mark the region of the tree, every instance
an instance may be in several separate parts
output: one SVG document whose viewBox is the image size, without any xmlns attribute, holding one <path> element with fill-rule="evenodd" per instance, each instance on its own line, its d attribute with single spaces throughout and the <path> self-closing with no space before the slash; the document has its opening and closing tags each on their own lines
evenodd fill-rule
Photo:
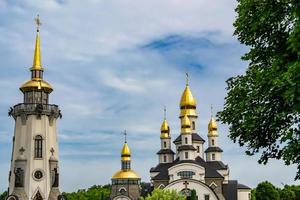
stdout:
<svg viewBox="0 0 300 200">
<path fill-rule="evenodd" d="M 8 192 L 6 191 L 1 194 L 0 195 L 0 200 L 5 200 L 8 194 Z"/>
<path fill-rule="evenodd" d="M 151 194 L 144 198 L 142 196 L 141 200 L 184 200 L 187 198 L 174 190 L 168 190 L 154 189 Z"/>
<path fill-rule="evenodd" d="M 265 182 L 259 183 L 256 189 L 255 195 L 255 199 L 258 200 L 280 200 L 279 192 L 278 191 L 270 182 L 266 181 Z"/>
<path fill-rule="evenodd" d="M 63 193 L 63 196 L 68 200 L 79 200 L 77 199 L 84 200 L 104 200 L 108 198 L 110 194 L 110 185 L 99 186 L 95 185 L 86 190 L 85 189 L 81 189 L 76 192 L 68 193 Z"/>
<path fill-rule="evenodd" d="M 295 192 L 290 188 L 292 187 L 287 186 L 286 185 L 283 189 L 279 190 L 280 198 L 280 200 L 295 200 L 296 198 Z"/>
<path fill-rule="evenodd" d="M 300 70 L 300 0 L 238 0 L 238 4 L 236 9 L 237 17 L 234 23 L 235 33 L 241 43 L 247 45 L 250 50 L 241 58 L 249 63 L 248 67 L 245 74 L 227 79 L 227 88 L 228 92 L 223 111 L 218 113 L 218 118 L 223 122 L 229 124 L 230 133 L 229 136 L 234 142 L 238 142 L 240 146 L 246 146 L 248 155 L 260 154 L 259 163 L 266 164 L 270 158 L 282 159 L 286 165 L 296 164 L 298 169 L 295 179 L 300 179 Z"/>
<path fill-rule="evenodd" d="M 197 195 L 196 190 L 192 189 L 194 190 L 191 190 L 191 195 L 190 200 L 197 200 L 198 199 Z"/>
</svg>

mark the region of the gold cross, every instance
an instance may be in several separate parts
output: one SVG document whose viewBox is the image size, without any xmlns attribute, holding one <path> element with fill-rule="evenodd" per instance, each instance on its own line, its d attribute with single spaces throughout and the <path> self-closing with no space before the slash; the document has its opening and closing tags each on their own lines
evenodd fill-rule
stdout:
<svg viewBox="0 0 300 200">
<path fill-rule="evenodd" d="M 164 106 L 164 119 L 166 119 L 166 106 Z"/>
</svg>

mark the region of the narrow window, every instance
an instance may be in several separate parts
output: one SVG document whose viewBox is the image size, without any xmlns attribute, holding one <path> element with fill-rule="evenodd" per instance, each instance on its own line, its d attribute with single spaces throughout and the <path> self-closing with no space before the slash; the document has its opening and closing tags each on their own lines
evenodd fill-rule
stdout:
<svg viewBox="0 0 300 200">
<path fill-rule="evenodd" d="M 212 140 L 212 146 L 216 145 L 215 144 L 215 142 L 213 138 Z"/>
<path fill-rule="evenodd" d="M 167 162 L 167 158 L 165 154 L 164 156 L 164 162 L 166 163 Z"/>
<path fill-rule="evenodd" d="M 206 200 L 210 200 L 210 196 L 208 195 L 204 195 L 204 199 Z"/>
<path fill-rule="evenodd" d="M 192 125 L 192 129 L 195 130 L 195 122 L 193 120 Z"/>
<path fill-rule="evenodd" d="M 168 147 L 167 146 L 167 143 L 165 141 L 164 143 L 164 148 Z"/>
<path fill-rule="evenodd" d="M 42 158 L 42 154 L 43 150 L 42 152 L 43 146 L 43 140 L 42 136 L 39 135 L 35 137 L 35 158 Z"/>
<path fill-rule="evenodd" d="M 201 147 L 197 146 L 197 153 L 200 153 L 200 148 Z"/>
<path fill-rule="evenodd" d="M 188 152 L 185 152 L 185 159 L 188 159 Z"/>
<path fill-rule="evenodd" d="M 188 142 L 188 138 L 186 136 L 185 138 L 185 144 L 189 143 Z"/>
<path fill-rule="evenodd" d="M 213 152 L 212 156 L 212 160 L 215 160 L 215 154 Z"/>
</svg>

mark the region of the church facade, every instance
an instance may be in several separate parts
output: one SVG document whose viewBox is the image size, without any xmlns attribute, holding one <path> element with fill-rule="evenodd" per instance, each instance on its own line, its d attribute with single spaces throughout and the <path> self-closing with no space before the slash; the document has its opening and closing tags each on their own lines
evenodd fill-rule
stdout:
<svg viewBox="0 0 300 200">
<path fill-rule="evenodd" d="M 40 42 L 39 29 L 40 23 L 39 18 L 36 18 L 37 26 L 37 31 L 33 63 L 30 69 L 31 73 L 31 79 L 23 84 L 20 89 L 24 96 L 23 102 L 16 105 L 10 109 L 9 116 L 13 117 L 15 121 L 15 127 L 13 139 L 13 145 L 10 172 L 9 173 L 9 188 L 7 200 L 56 200 L 61 198 L 59 187 L 58 147 L 56 127 L 56 120 L 62 116 L 59 107 L 54 104 L 49 104 L 49 98 L 50 94 L 53 90 L 52 86 L 43 79 L 44 68 L 42 66 L 41 61 Z"/>
<path fill-rule="evenodd" d="M 187 196 L 188 200 L 193 192 L 199 200 L 250 200 L 250 195 L 251 189 L 235 180 L 230 180 L 229 175 L 230 171 L 229 166 L 224 164 L 222 160 L 222 151 L 218 139 L 217 123 L 213 117 L 209 120 L 207 133 L 208 147 L 204 150 L 205 140 L 197 133 L 197 118 L 196 101 L 187 82 L 187 84 L 181 98 L 180 105 L 180 116 L 181 130 L 179 135 L 173 142 L 176 147 L 175 153 L 171 147 L 171 142 L 170 128 L 165 117 L 161 126 L 161 132 L 160 136 L 161 144 L 161 149 L 157 152 L 159 164 L 150 169 L 151 182 L 154 188 L 158 188 L 172 190 L 176 190 Z"/>
</svg>

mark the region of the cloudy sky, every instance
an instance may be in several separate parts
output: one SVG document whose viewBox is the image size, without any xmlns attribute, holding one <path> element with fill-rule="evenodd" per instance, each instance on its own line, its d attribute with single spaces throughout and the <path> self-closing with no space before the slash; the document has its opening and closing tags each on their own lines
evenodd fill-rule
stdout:
<svg viewBox="0 0 300 200">
<path fill-rule="evenodd" d="M 126 128 L 133 157 L 133 167 L 142 177 L 143 181 L 149 181 L 149 169 L 157 164 L 157 153 L 160 144 L 159 135 L 160 127 L 163 117 L 163 106 L 167 105 L 167 115 L 173 139 L 179 134 L 179 100 L 185 85 L 185 71 L 189 71 L 191 88 L 197 100 L 199 117 L 198 124 L 199 134 L 206 138 L 211 103 L 215 112 L 222 109 L 226 93 L 225 82 L 229 77 L 244 73 L 247 63 L 241 61 L 240 57 L 247 51 L 247 47 L 243 46 L 232 36 L 236 2 L 232 0 L 110 0 L 0 0 L 0 92 L 0 192 L 7 188 L 14 123 L 13 119 L 7 116 L 8 108 L 22 101 L 22 95 L 18 88 L 30 77 L 28 70 L 32 63 L 35 32 L 34 17 L 39 12 L 42 22 L 41 32 L 42 60 L 45 71 L 44 77 L 54 88 L 50 101 L 60 106 L 64 117 L 58 123 L 60 154 L 61 186 L 63 191 L 71 191 L 97 184 L 109 184 L 111 176 L 120 168 L 120 151 L 123 141 L 122 131 Z M 253 187 L 260 181 L 269 180 L 278 186 L 295 183 L 293 179 L 296 171 L 294 166 L 285 167 L 281 161 L 271 161 L 267 166 L 257 165 L 257 157 L 244 156 L 244 149 L 235 144 L 229 139 L 227 126 L 219 124 L 220 141 L 223 151 L 223 161 L 230 166 L 230 178 Z"/>
</svg>

